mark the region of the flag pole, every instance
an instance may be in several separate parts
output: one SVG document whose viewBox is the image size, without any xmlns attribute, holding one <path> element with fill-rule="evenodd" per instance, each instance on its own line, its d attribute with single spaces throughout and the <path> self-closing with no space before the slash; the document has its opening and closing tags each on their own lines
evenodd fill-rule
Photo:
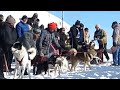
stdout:
<svg viewBox="0 0 120 90">
<path fill-rule="evenodd" d="M 63 22 L 64 16 L 64 12 L 62 10 L 62 28 L 63 26 Z"/>
</svg>

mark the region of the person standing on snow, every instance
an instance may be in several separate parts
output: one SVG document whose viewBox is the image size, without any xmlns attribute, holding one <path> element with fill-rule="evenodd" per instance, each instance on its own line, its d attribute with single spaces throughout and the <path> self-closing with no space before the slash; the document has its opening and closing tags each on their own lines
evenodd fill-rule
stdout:
<svg viewBox="0 0 120 90">
<path fill-rule="evenodd" d="M 117 48 L 113 54 L 113 64 L 111 64 L 115 66 L 120 65 L 120 24 L 118 22 L 114 21 L 112 24 L 112 26 L 111 26 L 113 30 L 112 39 L 113 37 L 113 47 L 117 47 Z"/>
</svg>

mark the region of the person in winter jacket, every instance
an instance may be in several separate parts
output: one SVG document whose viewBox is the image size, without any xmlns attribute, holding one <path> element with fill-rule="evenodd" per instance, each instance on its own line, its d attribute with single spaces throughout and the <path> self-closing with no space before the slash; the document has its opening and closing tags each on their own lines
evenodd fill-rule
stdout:
<svg viewBox="0 0 120 90">
<path fill-rule="evenodd" d="M 2 26 L 1 35 L 2 38 L 1 38 L 3 53 L 4 53 L 6 58 L 9 71 L 13 70 L 11 68 L 11 66 L 13 55 L 11 49 L 12 45 L 17 41 L 17 35 L 16 31 L 14 27 L 16 21 L 15 20 L 13 17 L 14 16 L 9 15 L 6 19 L 4 25 Z"/>
<path fill-rule="evenodd" d="M 89 44 L 90 42 L 90 37 L 89 30 L 90 29 L 86 28 L 84 30 L 85 33 L 84 34 L 85 43 Z"/>
<path fill-rule="evenodd" d="M 38 18 L 38 13 L 34 13 L 32 17 L 30 18 L 28 18 L 27 24 L 28 24 L 33 28 L 39 28 L 39 24 L 40 20 Z"/>
<path fill-rule="evenodd" d="M 29 32 L 27 31 L 31 30 L 31 27 L 28 23 L 27 25 L 28 17 L 25 15 L 24 14 L 20 21 L 16 26 L 16 29 L 18 37 L 19 38 L 23 36 L 25 32 Z"/>
<path fill-rule="evenodd" d="M 71 39 L 70 43 L 71 42 L 72 49 L 73 48 L 78 49 L 78 45 L 81 45 L 82 42 L 84 42 L 84 29 L 83 31 L 84 25 L 81 23 L 80 22 L 78 19 L 75 23 L 75 25 L 73 25 L 70 29 L 69 34 Z"/>
<path fill-rule="evenodd" d="M 23 36 L 17 40 L 22 43 L 22 45 L 26 48 L 28 52 L 32 50 L 30 49 L 33 48 L 36 50 L 33 52 L 37 52 L 36 47 L 36 41 L 39 39 L 41 30 L 39 29 L 34 29 L 33 32 L 28 31 L 30 32 L 25 32 Z M 35 57 L 35 56 L 34 55 L 34 57 Z M 30 58 L 30 60 L 31 60 L 31 59 Z"/>
<path fill-rule="evenodd" d="M 3 24 L 4 17 L 1 13 L 0 16 L 0 29 Z"/>
<path fill-rule="evenodd" d="M 4 79 L 5 77 L 4 78 L 3 67 L 4 61 L 3 54 L 2 43 L 1 38 L 2 40 L 1 32 L 2 28 L 4 21 L 3 23 L 4 17 L 1 13 L 0 15 L 0 43 L 1 41 L 0 46 L 0 79 Z"/>
<path fill-rule="evenodd" d="M 38 27 L 42 30 L 44 30 L 45 29 L 43 24 L 42 24 Z"/>
<path fill-rule="evenodd" d="M 77 49 L 78 43 L 78 39 L 76 39 L 76 38 L 79 33 L 80 21 L 77 20 L 75 24 L 76 25 L 74 25 L 70 28 L 70 32 L 69 33 L 71 37 L 71 44 L 72 48 L 73 48 Z"/>
<path fill-rule="evenodd" d="M 65 33 L 65 28 L 60 28 L 59 33 L 58 37 L 59 35 L 59 40 L 58 40 L 61 47 L 65 50 L 66 49 L 65 45 L 66 47 L 65 42 L 67 39 L 67 37 Z"/>
<path fill-rule="evenodd" d="M 2 39 L 1 35 L 1 31 L 4 24 L 3 19 L 4 21 L 4 17 L 1 13 L 0 15 L 0 42 L 2 42 L 1 39 Z M 2 44 L 3 43 L 0 43 L 0 48 Z"/>
<path fill-rule="evenodd" d="M 113 64 L 111 65 L 117 66 L 115 65 L 120 65 L 120 24 L 116 21 L 115 20 L 112 24 L 113 34 L 112 33 L 113 43 L 113 47 L 117 47 L 117 49 L 113 54 L 112 52 L 113 56 Z"/>
<path fill-rule="evenodd" d="M 107 60 L 109 60 L 109 57 L 107 51 L 107 36 L 106 32 L 102 29 L 101 29 L 99 24 L 98 24 L 95 26 L 96 30 L 94 34 L 94 40 L 97 40 L 99 45 L 99 50 L 102 49 L 104 49 L 104 52 L 103 52 L 106 57 Z M 101 59 L 103 63 L 103 54 L 101 58 Z"/>
<path fill-rule="evenodd" d="M 47 27 L 44 31 L 43 29 L 40 36 L 39 45 L 38 49 L 37 49 L 39 53 L 39 57 L 40 55 L 41 59 L 43 62 L 38 64 L 37 67 L 37 69 L 36 74 L 40 74 L 42 70 L 43 67 L 44 69 L 45 73 L 45 75 L 48 69 L 48 61 L 52 60 L 50 59 L 53 55 L 57 55 L 55 54 L 57 53 L 52 50 L 53 49 L 52 46 L 53 42 L 54 43 L 58 49 L 62 49 L 61 48 L 58 42 L 58 41 L 55 37 L 55 36 L 54 32 L 57 27 L 56 23 L 53 22 L 48 24 L 48 29 Z"/>
<path fill-rule="evenodd" d="M 57 48 L 61 48 L 60 44 L 59 46 L 58 39 L 57 41 L 54 34 L 54 30 L 55 30 L 57 26 L 55 25 L 57 24 L 53 22 L 48 24 L 48 28 L 45 28 L 47 29 L 41 32 L 40 41 L 39 45 L 40 49 L 39 52 L 40 50 L 40 55 L 45 55 L 47 58 L 51 58 L 49 57 L 55 53 L 51 52 L 50 54 L 50 45 L 54 42 L 57 47 Z M 43 50 L 43 48 L 44 48 L 44 49 Z"/>
<path fill-rule="evenodd" d="M 33 29 L 33 32 L 27 31 L 29 32 L 25 32 L 23 36 L 18 39 L 18 41 L 22 43 L 22 44 L 26 49 L 29 54 L 29 60 L 33 60 L 35 57 L 37 52 L 36 43 L 40 36 L 41 30 L 39 29 Z M 27 70 L 26 68 L 24 75 L 28 75 L 26 70 Z"/>
</svg>

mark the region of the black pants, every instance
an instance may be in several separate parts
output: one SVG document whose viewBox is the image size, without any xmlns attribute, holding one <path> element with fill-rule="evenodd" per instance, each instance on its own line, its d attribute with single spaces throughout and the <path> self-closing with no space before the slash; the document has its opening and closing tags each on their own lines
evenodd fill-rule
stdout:
<svg viewBox="0 0 120 90">
<path fill-rule="evenodd" d="M 109 56 L 107 52 L 107 43 L 103 44 L 99 44 L 99 49 L 104 49 L 103 55 L 104 54 L 107 60 L 109 60 Z"/>
<path fill-rule="evenodd" d="M 8 69 L 11 70 L 11 65 L 13 57 L 12 51 L 11 50 L 11 46 L 8 46 L 4 53 L 5 53 L 5 56 L 7 61 Z"/>
<path fill-rule="evenodd" d="M 1 47 L 0 49 L 0 79 L 4 79 L 3 68 L 3 55 Z"/>
</svg>

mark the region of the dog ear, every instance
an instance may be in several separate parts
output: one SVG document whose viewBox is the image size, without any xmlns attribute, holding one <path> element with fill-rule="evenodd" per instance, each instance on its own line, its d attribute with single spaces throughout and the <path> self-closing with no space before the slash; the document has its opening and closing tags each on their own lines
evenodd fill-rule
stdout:
<svg viewBox="0 0 120 90">
<path fill-rule="evenodd" d="M 23 49 L 22 48 L 22 43 L 19 43 L 19 50 Z"/>
<path fill-rule="evenodd" d="M 15 44 L 15 47 L 19 50 L 23 49 L 22 48 L 22 43 L 18 42 Z"/>
</svg>

